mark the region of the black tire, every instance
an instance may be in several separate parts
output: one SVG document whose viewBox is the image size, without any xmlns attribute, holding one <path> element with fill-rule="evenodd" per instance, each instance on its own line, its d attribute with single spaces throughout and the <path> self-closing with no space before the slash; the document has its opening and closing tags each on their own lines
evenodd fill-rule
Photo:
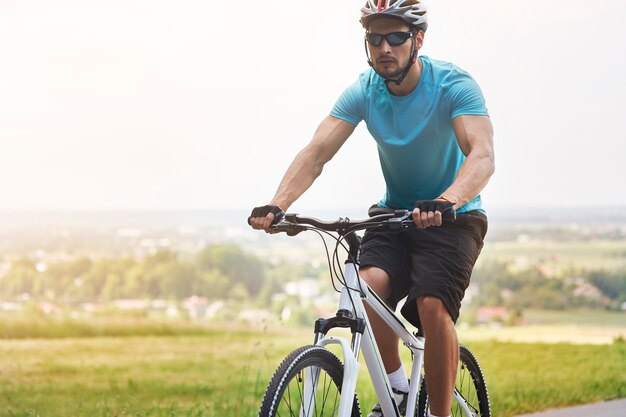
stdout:
<svg viewBox="0 0 626 417">
<path fill-rule="evenodd" d="M 273 417 L 300 416 L 300 410 L 302 401 L 304 382 L 303 376 L 312 374 L 308 372 L 304 372 L 306 368 L 316 367 L 320 368 L 319 378 L 315 395 L 315 405 L 310 413 L 311 417 L 335 416 L 338 410 L 343 379 L 343 366 L 339 359 L 333 353 L 322 347 L 310 345 L 302 347 L 294 351 L 286 357 L 275 372 L 268 385 L 259 412 L 259 417 Z M 356 393 L 353 400 L 352 417 L 360 417 L 360 411 Z"/>
<path fill-rule="evenodd" d="M 490 404 L 486 383 L 481 369 L 473 353 L 466 346 L 460 346 L 460 357 L 455 390 L 459 392 L 465 400 L 469 408 L 475 417 L 491 417 Z M 419 417 L 424 417 L 428 415 L 428 399 L 426 378 L 424 378 L 421 386 L 418 403 L 418 413 Z M 452 417 L 459 417 L 464 416 L 463 412 L 457 401 L 453 397 L 452 404 Z"/>
</svg>

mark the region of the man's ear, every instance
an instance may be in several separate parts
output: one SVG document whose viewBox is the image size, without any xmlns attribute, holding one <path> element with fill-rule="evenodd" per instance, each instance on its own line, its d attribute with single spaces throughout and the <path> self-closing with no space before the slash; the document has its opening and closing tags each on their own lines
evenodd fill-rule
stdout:
<svg viewBox="0 0 626 417">
<path fill-rule="evenodd" d="M 421 30 L 419 30 L 416 32 L 415 39 L 415 50 L 418 51 L 423 45 L 425 32 Z"/>
</svg>

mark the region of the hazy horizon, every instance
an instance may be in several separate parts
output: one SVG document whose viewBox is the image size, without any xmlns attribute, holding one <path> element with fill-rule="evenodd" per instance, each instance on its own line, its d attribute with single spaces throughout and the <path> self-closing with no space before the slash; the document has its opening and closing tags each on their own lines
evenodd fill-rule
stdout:
<svg viewBox="0 0 626 417">
<path fill-rule="evenodd" d="M 232 209 L 205 209 L 46 209 L 16 210 L 0 209 L 0 228 L 12 228 L 19 225 L 30 225 L 51 223 L 61 225 L 73 223 L 79 223 L 87 225 L 100 223 L 108 225 L 142 223 L 157 225 L 187 224 L 192 223 L 198 225 L 238 225 L 247 228 L 245 221 L 250 211 L 244 208 Z M 500 206 L 491 208 L 486 211 L 491 224 L 514 223 L 545 224 L 568 224 L 572 223 L 589 224 L 608 224 L 621 225 L 626 229 L 626 206 L 608 206 L 531 207 Z M 367 217 L 367 207 L 331 208 L 289 211 L 326 220 L 347 217 L 358 219 Z"/>
</svg>

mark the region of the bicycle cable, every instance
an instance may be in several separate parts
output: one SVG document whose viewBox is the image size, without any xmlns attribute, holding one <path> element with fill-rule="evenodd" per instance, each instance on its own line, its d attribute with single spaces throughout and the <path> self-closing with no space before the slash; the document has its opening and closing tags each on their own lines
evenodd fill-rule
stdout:
<svg viewBox="0 0 626 417">
<path fill-rule="evenodd" d="M 349 250 L 342 242 L 347 234 L 343 234 L 336 238 L 336 243 L 333 255 L 333 259 L 337 263 L 333 262 L 333 268 L 338 267 L 339 274 L 336 269 L 334 271 L 338 281 L 348 290 L 358 291 L 363 298 L 365 294 L 361 285 L 361 280 L 359 279 L 357 280 L 359 288 L 354 288 L 350 287 L 346 281 L 343 271 L 341 267 L 341 262 L 339 258 L 338 250 L 340 245 L 347 253 L 348 259 L 350 259 L 353 266 L 358 277 L 358 271 L 357 267 L 358 263 L 352 256 Z M 348 291 L 348 296 L 350 301 L 352 305 L 353 311 L 356 311 L 356 307 L 352 295 L 351 291 Z M 341 274 L 341 278 L 339 277 Z"/>
<path fill-rule="evenodd" d="M 345 234 L 338 236 L 336 236 L 330 232 L 314 226 L 305 226 L 305 230 L 316 232 L 322 241 L 324 245 L 331 282 L 333 288 L 337 293 L 341 293 L 341 291 L 336 284 L 335 280 L 341 284 L 349 290 L 357 291 L 363 296 L 365 295 L 359 279 L 358 282 L 359 288 L 351 288 L 347 283 L 341 267 L 341 261 L 338 252 L 341 246 L 347 253 L 354 266 L 358 275 L 358 270 L 356 270 L 358 264 L 351 254 L 348 248 L 342 243 L 345 239 Z M 335 241 L 332 258 L 324 234 L 328 236 Z M 356 307 L 350 291 L 348 291 L 348 294 L 353 311 L 356 311 Z"/>
<path fill-rule="evenodd" d="M 324 245 L 331 283 L 336 293 L 342 293 L 335 282 L 335 280 L 348 290 L 347 293 L 354 312 L 356 308 L 351 291 L 358 291 L 362 298 L 366 297 L 360 278 L 357 281 L 358 288 L 353 288 L 349 286 L 344 275 L 341 260 L 339 257 L 339 248 L 341 247 L 347 252 L 347 258 L 354 267 L 358 278 L 358 261 L 354 258 L 349 249 L 343 242 L 346 240 L 346 236 L 357 231 L 361 230 L 378 228 L 385 226 L 379 221 L 367 221 L 347 228 L 340 231 L 336 231 L 339 235 L 337 236 L 332 233 L 317 226 L 301 225 L 303 231 L 313 231 L 317 233 Z M 328 236 L 335 241 L 335 246 L 333 250 L 332 257 L 324 235 Z"/>
<path fill-rule="evenodd" d="M 329 248 L 325 238 L 324 234 L 328 236 L 332 239 L 338 242 L 341 238 L 334 235 L 330 232 L 320 228 L 313 226 L 302 226 L 307 231 L 312 231 L 316 233 L 320 238 L 324 246 L 329 273 L 331 279 L 331 283 L 335 292 L 339 293 L 342 291 L 336 286 L 335 279 L 340 283 L 345 285 L 345 280 L 340 279 L 336 269 L 335 260 L 337 256 L 337 252 L 338 244 L 336 243 L 334 248 L 332 257 L 331 257 Z M 341 245 L 345 248 L 346 250 L 345 246 Z"/>
</svg>

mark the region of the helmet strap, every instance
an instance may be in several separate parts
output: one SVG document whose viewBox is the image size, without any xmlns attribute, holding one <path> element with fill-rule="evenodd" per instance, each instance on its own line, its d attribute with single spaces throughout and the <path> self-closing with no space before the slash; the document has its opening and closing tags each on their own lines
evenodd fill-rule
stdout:
<svg viewBox="0 0 626 417">
<path fill-rule="evenodd" d="M 416 62 L 418 55 L 417 51 L 415 49 L 415 36 L 411 37 L 412 43 L 412 54 L 406 66 L 403 71 L 397 79 L 388 78 L 379 73 L 374 66 L 374 64 L 369 54 L 369 50 L 367 46 L 367 41 L 365 38 L 364 41 L 365 49 L 368 63 L 372 68 L 379 76 L 385 80 L 386 85 L 393 81 L 396 85 L 400 85 L 408 74 L 409 71 L 412 65 Z"/>
</svg>

